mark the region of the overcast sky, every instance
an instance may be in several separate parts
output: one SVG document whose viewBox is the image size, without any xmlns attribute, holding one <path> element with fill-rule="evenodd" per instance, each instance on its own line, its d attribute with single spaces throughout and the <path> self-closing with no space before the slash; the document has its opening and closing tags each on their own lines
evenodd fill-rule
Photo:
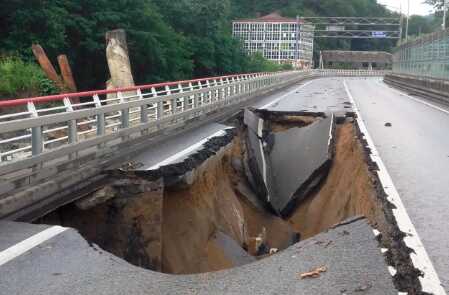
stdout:
<svg viewBox="0 0 449 295">
<path fill-rule="evenodd" d="M 410 0 L 410 14 L 426 15 L 432 12 L 433 11 L 431 6 L 421 3 L 425 1 L 423 0 Z M 384 4 L 393 6 L 390 9 L 399 11 L 399 7 L 402 2 L 402 6 L 403 12 L 407 13 L 408 0 L 378 0 L 378 3 Z"/>
</svg>

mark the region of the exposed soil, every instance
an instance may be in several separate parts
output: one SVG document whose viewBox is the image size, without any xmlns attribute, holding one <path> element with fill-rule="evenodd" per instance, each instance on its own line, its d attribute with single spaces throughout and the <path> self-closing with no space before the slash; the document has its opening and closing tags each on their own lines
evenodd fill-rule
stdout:
<svg viewBox="0 0 449 295">
<path fill-rule="evenodd" d="M 376 225 L 383 220 L 383 214 L 381 208 L 370 172 L 366 163 L 363 149 L 357 137 L 354 125 L 350 123 L 346 123 L 337 127 L 337 136 L 335 157 L 328 176 L 318 191 L 312 193 L 296 210 L 289 219 L 289 221 L 295 229 L 301 233 L 303 240 L 317 234 L 348 218 L 361 215 L 367 217 L 372 224 Z"/>
<path fill-rule="evenodd" d="M 283 116 L 275 120 L 271 120 L 270 123 L 270 128 L 272 132 L 281 132 L 294 127 L 304 127 L 309 125 L 313 123 L 320 118 L 316 117 L 306 116 L 295 116 L 291 115 L 289 116 Z"/>
<path fill-rule="evenodd" d="M 382 214 L 373 183 L 353 123 L 346 123 L 338 127 L 336 137 L 336 155 L 328 177 L 318 189 L 307 197 L 287 220 L 275 215 L 258 201 L 246 178 L 244 170 L 245 145 L 242 134 L 235 134 L 223 141 L 221 148 L 207 151 L 207 157 L 195 155 L 195 159 L 202 159 L 188 172 L 170 167 L 170 181 L 165 181 L 156 174 L 126 172 L 120 176 L 111 176 L 111 184 L 107 189 L 76 204 L 70 204 L 43 218 L 40 223 L 57 224 L 76 228 L 89 241 L 97 244 L 102 248 L 138 266 L 167 273 L 178 274 L 202 273 L 230 268 L 240 265 L 237 260 L 246 255 L 245 263 L 266 257 L 270 250 L 281 251 L 298 241 L 315 235 L 350 217 L 364 215 L 374 224 L 378 224 Z M 281 130 L 311 124 L 320 117 L 288 116 L 271 123 L 273 130 Z M 229 251 L 216 237 L 218 232 L 232 241 L 241 251 Z M 178 177 L 174 177 L 175 171 L 183 171 Z"/>
<path fill-rule="evenodd" d="M 287 222 L 278 217 L 257 209 L 236 192 L 236 185 L 243 179 L 239 172 L 233 166 L 231 161 L 241 161 L 242 151 L 240 141 L 237 137 L 228 148 L 221 151 L 215 156 L 209 159 L 195 171 L 195 181 L 191 186 L 182 189 L 170 188 L 164 194 L 163 227 L 163 272 L 180 274 L 205 272 L 224 269 L 234 266 L 232 262 L 224 256 L 218 245 L 211 242 L 211 238 L 216 231 L 220 231 L 226 234 L 238 243 L 242 248 L 246 248 L 250 238 L 255 237 L 263 232 L 263 227 L 267 231 L 266 243 L 267 247 L 284 249 L 290 245 L 295 234 Z"/>
</svg>

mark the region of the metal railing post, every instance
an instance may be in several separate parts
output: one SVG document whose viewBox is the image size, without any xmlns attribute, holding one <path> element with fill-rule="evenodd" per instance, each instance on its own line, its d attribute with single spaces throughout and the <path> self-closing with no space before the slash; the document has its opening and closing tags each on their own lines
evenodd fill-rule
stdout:
<svg viewBox="0 0 449 295">
<path fill-rule="evenodd" d="M 180 100 L 181 106 L 181 112 L 184 112 L 185 110 L 185 97 L 182 97 L 178 100 Z M 179 93 L 184 93 L 184 88 L 183 90 L 182 84 L 178 84 Z"/>
<path fill-rule="evenodd" d="M 100 136 L 105 134 L 105 114 L 97 114 L 96 117 L 97 123 L 96 121 L 97 132 L 97 136 Z M 96 108 L 101 108 L 101 103 L 100 99 L 98 95 L 94 95 L 93 98 L 95 105 Z"/>
<path fill-rule="evenodd" d="M 129 127 L 130 125 L 130 116 L 129 112 L 130 112 L 129 108 L 128 108 L 121 110 L 121 128 L 124 129 Z M 119 100 L 120 103 L 125 103 L 123 96 L 121 92 L 117 92 L 117 96 Z"/>
<path fill-rule="evenodd" d="M 76 143 L 78 140 L 77 125 L 77 121 L 75 120 L 71 120 L 67 122 L 68 126 L 68 140 L 69 144 Z M 66 112 L 73 112 L 73 107 L 69 98 L 64 98 L 63 101 L 64 105 L 66 109 Z"/>
<path fill-rule="evenodd" d="M 34 156 L 38 155 L 42 153 L 44 148 L 43 141 L 43 133 L 42 126 L 37 126 L 39 127 L 32 127 L 31 143 L 32 147 L 32 155 Z M 38 117 L 38 113 L 33 102 L 27 102 L 27 107 L 31 117 L 36 118 Z"/>
<path fill-rule="evenodd" d="M 71 120 L 67 122 L 68 132 L 68 143 L 71 144 L 78 142 L 77 121 L 78 120 Z M 69 98 L 65 97 L 67 98 L 62 99 L 67 112 L 69 113 L 74 111 L 73 108 L 72 104 Z M 78 156 L 78 152 L 74 152 L 76 153 L 72 153 L 68 156 L 70 160 L 76 159 Z"/>
<path fill-rule="evenodd" d="M 170 111 L 173 116 L 176 112 L 176 101 L 175 99 L 171 99 L 169 103 Z M 169 86 L 167 85 L 166 84 L 165 89 L 166 95 L 169 96 L 173 93 L 172 92 Z"/>
<path fill-rule="evenodd" d="M 164 115 L 164 110 L 163 101 L 159 101 L 161 102 L 156 102 L 156 120 L 160 120 Z M 153 86 L 151 89 L 152 97 L 154 98 L 158 97 L 158 94 L 155 88 Z"/>
<path fill-rule="evenodd" d="M 140 122 L 142 123 L 146 123 L 149 121 L 148 116 L 148 105 L 145 104 L 140 107 Z M 138 89 L 137 92 L 137 94 L 139 98 L 139 100 L 144 100 L 144 98 L 142 94 L 141 89 Z"/>
<path fill-rule="evenodd" d="M 213 92 L 214 101 L 216 102 L 219 101 L 219 91 L 218 89 L 214 89 Z M 214 79 L 213 82 L 213 87 L 217 87 L 218 85 L 217 79 Z"/>
</svg>

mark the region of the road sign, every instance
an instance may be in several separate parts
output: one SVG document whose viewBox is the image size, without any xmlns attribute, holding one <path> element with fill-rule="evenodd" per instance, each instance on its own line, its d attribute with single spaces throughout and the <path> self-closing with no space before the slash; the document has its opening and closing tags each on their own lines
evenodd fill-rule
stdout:
<svg viewBox="0 0 449 295">
<path fill-rule="evenodd" d="M 372 33 L 372 37 L 377 38 L 383 38 L 387 37 L 387 36 L 386 32 L 382 31 L 373 31 Z"/>
<path fill-rule="evenodd" d="M 345 26 L 340 26 L 330 25 L 326 27 L 326 30 L 329 31 L 345 31 Z"/>
</svg>

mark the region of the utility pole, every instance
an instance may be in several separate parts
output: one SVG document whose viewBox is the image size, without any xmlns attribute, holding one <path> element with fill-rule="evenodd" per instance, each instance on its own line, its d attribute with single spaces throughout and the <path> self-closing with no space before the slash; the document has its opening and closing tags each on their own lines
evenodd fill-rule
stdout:
<svg viewBox="0 0 449 295">
<path fill-rule="evenodd" d="M 443 20 L 442 29 L 445 30 L 446 28 L 446 24 L 447 12 L 449 5 L 449 4 L 448 0 L 444 0 L 443 11 Z"/>
<path fill-rule="evenodd" d="M 403 29 L 404 23 L 403 21 L 404 19 L 402 11 L 402 3 L 400 3 L 400 8 L 399 6 L 400 12 L 400 37 L 398 41 L 399 44 L 402 43 L 403 37 Z"/>
<path fill-rule="evenodd" d="M 406 27 L 406 34 L 405 38 L 407 42 L 408 39 L 409 27 L 410 9 L 410 0 L 408 0 L 408 10 L 407 14 Z"/>
<path fill-rule="evenodd" d="M 299 48 L 300 44 L 300 18 L 298 14 L 296 17 L 297 30 L 296 31 L 296 50 L 295 55 L 296 61 L 295 59 L 296 66 L 297 68 L 299 64 L 300 54 Z"/>
</svg>

